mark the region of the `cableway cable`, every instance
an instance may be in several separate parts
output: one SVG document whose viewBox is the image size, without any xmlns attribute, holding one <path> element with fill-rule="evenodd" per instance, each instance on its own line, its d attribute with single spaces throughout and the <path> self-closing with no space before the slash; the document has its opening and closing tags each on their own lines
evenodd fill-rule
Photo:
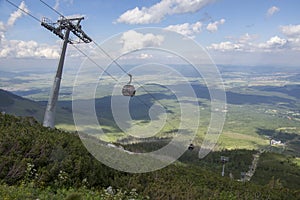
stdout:
<svg viewBox="0 0 300 200">
<path fill-rule="evenodd" d="M 118 82 L 120 82 L 115 77 L 108 72 L 89 56 L 75 45 L 71 43 L 73 47 L 99 68 L 111 78 L 115 81 Z M 131 76 L 121 65 L 104 50 L 98 43 L 93 40 L 92 41 L 93 43 L 114 63 L 126 74 L 129 76 Z M 33 15 L 28 11 L 24 9 L 21 8 L 14 3 L 9 0 L 6 0 L 7 2 L 13 6 L 29 16 L 40 23 L 42 22 L 41 20 Z M 167 111 L 169 109 L 163 104 L 153 95 L 141 84 L 137 81 L 135 80 L 136 83 L 155 101 L 159 104 Z M 56 13 L 61 17 L 65 19 L 67 19 L 66 17 L 42 0 L 40 0 L 41 2 Z M 142 99 L 137 96 L 135 96 L 141 103 L 149 109 L 151 108 L 151 106 L 145 103 Z M 167 121 L 166 122 L 175 130 L 177 129 L 173 124 Z"/>
<path fill-rule="evenodd" d="M 107 57 L 114 63 L 126 74 L 130 77 L 130 81 L 131 80 L 133 79 L 131 74 L 129 73 L 108 53 L 96 42 L 93 39 L 92 41 Z M 165 109 L 167 112 L 168 108 L 166 106 L 157 99 L 156 99 L 154 95 L 153 95 L 141 84 L 136 80 L 135 81 L 139 87 L 143 89 L 146 93 Z M 64 15 L 55 9 L 53 8 L 48 4 L 42 0 L 40 0 L 41 2 L 56 13 L 62 17 L 62 18 L 67 19 Z M 86 57 L 95 64 L 113 79 L 116 80 L 116 79 L 99 65 L 89 57 Z M 79 50 L 78 48 L 75 49 Z M 82 50 L 81 53 L 83 53 Z M 86 53 L 85 56 L 87 56 Z"/>
</svg>

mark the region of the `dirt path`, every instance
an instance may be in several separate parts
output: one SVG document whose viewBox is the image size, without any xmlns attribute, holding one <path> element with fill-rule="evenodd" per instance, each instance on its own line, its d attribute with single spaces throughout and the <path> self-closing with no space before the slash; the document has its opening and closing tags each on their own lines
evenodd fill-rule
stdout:
<svg viewBox="0 0 300 200">
<path fill-rule="evenodd" d="M 262 154 L 262 151 L 257 152 L 259 153 L 253 154 L 253 158 L 252 165 L 250 167 L 248 172 L 246 172 L 245 176 L 245 180 L 243 181 L 250 181 L 255 172 L 255 171 L 257 167 L 258 162 L 261 154 Z"/>
</svg>

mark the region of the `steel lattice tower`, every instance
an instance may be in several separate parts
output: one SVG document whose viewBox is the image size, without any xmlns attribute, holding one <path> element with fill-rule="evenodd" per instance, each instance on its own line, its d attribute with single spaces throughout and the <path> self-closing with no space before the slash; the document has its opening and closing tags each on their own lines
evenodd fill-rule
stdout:
<svg viewBox="0 0 300 200">
<path fill-rule="evenodd" d="M 85 17 L 71 18 L 61 17 L 57 22 L 53 23 L 46 18 L 42 19 L 41 25 L 55 34 L 59 37 L 64 40 L 60 57 L 56 74 L 51 91 L 46 109 L 44 117 L 43 126 L 47 127 L 54 128 L 55 122 L 55 115 L 56 105 L 58 98 L 64 63 L 67 46 L 68 43 L 74 43 L 69 39 L 70 31 L 83 42 L 88 43 L 93 40 L 85 34 L 81 27 L 80 23 Z"/>
</svg>

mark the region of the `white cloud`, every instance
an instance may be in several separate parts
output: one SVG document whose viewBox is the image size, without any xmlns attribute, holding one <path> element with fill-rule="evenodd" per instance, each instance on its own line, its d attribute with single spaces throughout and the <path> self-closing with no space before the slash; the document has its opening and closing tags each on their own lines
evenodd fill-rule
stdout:
<svg viewBox="0 0 300 200">
<path fill-rule="evenodd" d="M 288 46 L 292 49 L 296 50 L 300 50 L 300 25 L 288 25 L 286 26 L 280 26 L 280 30 L 287 38 Z"/>
<path fill-rule="evenodd" d="M 207 48 L 215 62 L 220 64 L 239 65 L 280 65 L 299 66 L 299 62 L 295 59 L 299 53 L 300 47 L 300 38 L 297 44 L 296 40 L 292 42 L 289 38 L 283 38 L 276 35 L 270 38 L 263 42 L 255 41 L 259 36 L 255 35 L 246 34 L 236 39 L 232 38 L 229 40 L 218 43 L 211 44 Z"/>
<path fill-rule="evenodd" d="M 55 4 L 53 8 L 56 10 L 58 10 L 60 6 L 62 0 L 55 0 Z M 62 1 L 71 5 L 73 4 L 73 0 L 64 0 Z"/>
<path fill-rule="evenodd" d="M 54 7 L 52 7 L 56 10 L 58 10 L 60 4 L 60 0 L 56 0 L 55 3 Z"/>
<path fill-rule="evenodd" d="M 5 38 L 5 35 L 6 29 L 5 25 L 1 20 L 0 23 L 0 45 Z"/>
<path fill-rule="evenodd" d="M 208 24 L 206 28 L 209 32 L 216 32 L 218 30 L 218 26 L 224 24 L 225 23 L 225 19 L 221 19 L 221 20 L 213 22 Z"/>
<path fill-rule="evenodd" d="M 189 37 L 193 38 L 195 33 L 199 33 L 201 32 L 202 24 L 201 22 L 197 22 L 192 24 L 187 23 L 174 25 L 171 25 L 165 28 L 167 30 L 175 31 L 176 32 L 186 36 Z"/>
<path fill-rule="evenodd" d="M 265 42 L 257 43 L 254 42 L 257 37 L 257 35 L 250 35 L 247 33 L 239 38 L 238 40 L 232 41 L 227 41 L 218 43 L 214 43 L 207 47 L 210 50 L 223 51 L 221 52 L 230 51 L 253 52 L 263 52 L 278 51 L 282 49 L 286 49 L 290 48 L 288 46 L 289 42 L 287 39 L 281 38 L 278 36 L 274 36 Z"/>
<path fill-rule="evenodd" d="M 5 24 L 3 21 L 0 21 L 0 45 L 5 39 L 5 34 L 9 28 L 11 28 L 15 23 L 18 19 L 25 15 L 23 11 L 19 10 L 21 9 L 25 11 L 25 12 L 29 12 L 29 11 L 24 1 L 22 1 L 18 7 L 20 8 L 10 14 L 10 16 Z"/>
<path fill-rule="evenodd" d="M 144 53 L 141 53 L 139 56 L 140 59 L 148 59 L 154 57 L 150 54 Z"/>
<path fill-rule="evenodd" d="M 201 32 L 202 30 L 203 23 L 199 21 L 197 22 L 192 24 L 188 23 L 179 24 L 175 25 L 171 25 L 165 28 L 167 30 L 169 30 L 174 31 L 191 38 L 194 38 L 194 35 Z M 225 19 L 221 19 L 218 21 L 212 22 L 207 25 L 206 28 L 209 32 L 213 32 L 217 31 L 219 26 L 225 23 Z"/>
<path fill-rule="evenodd" d="M 208 49 L 213 50 L 222 51 L 222 52 L 226 51 L 239 50 L 244 46 L 242 44 L 234 43 L 230 41 L 227 41 L 219 43 L 214 43 L 209 46 Z"/>
<path fill-rule="evenodd" d="M 280 10 L 278 7 L 274 6 L 273 6 L 271 7 L 267 10 L 266 16 L 267 15 L 269 17 L 270 17 Z"/>
<path fill-rule="evenodd" d="M 86 15 L 80 14 L 71 14 L 73 15 L 64 16 L 68 19 L 77 18 L 86 17 Z"/>
<path fill-rule="evenodd" d="M 155 35 L 151 33 L 144 34 L 136 32 L 137 31 L 131 30 L 124 33 L 123 34 L 121 38 L 122 50 L 123 53 L 135 50 L 140 49 L 147 47 L 156 47 L 160 46 L 164 39 L 164 37 L 160 35 Z"/>
<path fill-rule="evenodd" d="M 281 26 L 280 29 L 282 33 L 288 37 L 300 37 L 300 25 L 288 25 L 286 26 Z"/>
<path fill-rule="evenodd" d="M 1 20 L 0 22 L 0 32 L 4 32 L 6 29 L 5 25 Z"/>
<path fill-rule="evenodd" d="M 24 1 L 22 1 L 19 6 L 20 9 L 16 10 L 15 12 L 11 13 L 9 19 L 8 18 L 7 24 L 8 26 L 12 26 L 14 25 L 16 20 L 19 18 L 20 18 L 24 15 L 25 15 L 23 11 L 22 10 L 26 11 L 24 12 L 29 12 L 29 11 Z"/>
<path fill-rule="evenodd" d="M 6 57 L 27 58 L 38 58 L 57 59 L 59 56 L 59 50 L 58 46 L 51 46 L 44 44 L 39 44 L 35 41 L 34 41 L 9 40 L 11 41 L 3 41 L 0 50 L 0 58 Z"/>
<path fill-rule="evenodd" d="M 250 43 L 258 37 L 258 36 L 254 34 L 252 35 L 251 35 L 248 33 L 245 34 L 239 37 L 238 42 L 244 44 L 250 42 Z"/>
<path fill-rule="evenodd" d="M 268 50 L 273 50 L 282 48 L 287 44 L 287 40 L 279 37 L 277 36 L 273 36 L 275 37 L 272 37 L 267 41 L 264 43 L 262 43 L 258 44 L 258 48 Z"/>
<path fill-rule="evenodd" d="M 170 0 L 166 0 L 166 2 L 170 2 L 170 6 L 171 10 L 170 14 L 179 13 L 184 13 L 195 12 L 199 10 L 206 5 L 214 1 L 215 0 Z"/>
<path fill-rule="evenodd" d="M 157 23 L 161 21 L 165 16 L 170 15 L 184 13 L 196 12 L 206 5 L 216 0 L 161 0 L 161 1 L 148 8 L 146 7 L 139 8 L 137 7 L 133 9 L 129 10 L 128 10 L 120 16 L 117 20 L 118 23 L 137 24 L 142 24 Z"/>
<path fill-rule="evenodd" d="M 277 46 L 276 47 L 285 45 L 287 41 L 286 39 L 281 38 L 277 36 L 273 36 L 275 37 L 271 37 L 266 43 L 267 44 L 271 47 Z"/>
<path fill-rule="evenodd" d="M 35 41 L 10 40 L 6 40 L 5 35 L 8 30 L 15 25 L 15 22 L 20 18 L 25 15 L 20 9 L 21 9 L 27 12 L 29 12 L 29 11 L 24 1 L 22 1 L 19 6 L 19 9 L 15 11 L 11 13 L 6 23 L 0 21 L 0 58 L 14 57 L 15 58 L 40 58 L 55 59 L 59 57 L 59 49 L 57 45 L 53 46 L 48 45 L 44 44 L 40 44 Z"/>
</svg>

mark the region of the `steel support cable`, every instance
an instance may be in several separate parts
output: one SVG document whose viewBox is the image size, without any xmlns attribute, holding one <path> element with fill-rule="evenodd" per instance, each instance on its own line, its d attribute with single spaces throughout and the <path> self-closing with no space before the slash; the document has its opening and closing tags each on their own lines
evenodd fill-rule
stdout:
<svg viewBox="0 0 300 200">
<path fill-rule="evenodd" d="M 73 43 L 72 45 L 73 47 L 82 54 L 90 61 L 94 64 L 109 76 L 115 81 L 118 82 L 118 80 L 112 75 L 103 68 L 95 61 L 89 56 L 75 45 Z"/>
<path fill-rule="evenodd" d="M 104 72 L 115 81 L 118 82 L 119 82 L 116 78 L 104 69 L 95 61 L 88 55 L 77 47 L 76 45 L 72 44 L 72 46 L 82 54 L 90 61 L 94 64 Z M 135 98 L 139 100 L 143 105 L 149 109 L 151 108 L 151 106 L 144 102 L 139 96 L 135 96 Z M 166 121 L 174 130 L 177 129 L 174 125 L 167 121 Z M 152 94 L 145 90 L 149 95 L 153 96 Z M 157 100 L 154 98 L 155 101 L 159 101 Z M 166 109 L 165 106 L 164 108 Z"/>
<path fill-rule="evenodd" d="M 130 77 L 130 81 L 131 80 L 133 79 L 131 74 L 130 74 L 114 59 L 96 42 L 93 40 L 91 41 L 114 63 L 126 74 Z M 166 111 L 168 110 L 166 106 L 157 99 L 141 84 L 139 82 L 135 81 L 139 87 L 140 87 L 149 95 L 154 99 L 154 101 L 158 102 Z M 84 53 L 85 56 L 92 62 L 101 69 L 113 79 L 118 82 L 112 75 L 105 70 L 93 60 L 88 56 L 83 52 L 80 50 L 81 53 Z M 41 2 L 56 13 L 62 17 L 62 18 L 67 19 L 64 15 L 52 7 L 42 0 L 40 0 Z M 150 108 L 151 107 L 143 102 L 148 108 Z M 139 97 L 138 100 L 142 102 L 142 101 Z M 75 49 L 79 50 L 78 48 Z M 172 126 L 173 128 L 175 127 L 173 126 Z"/>
<path fill-rule="evenodd" d="M 104 69 L 90 57 L 85 53 L 73 44 L 71 43 L 73 47 L 81 53 L 86 57 L 99 68 L 108 75 L 115 81 L 118 82 L 118 80 L 108 72 Z M 93 40 L 92 41 L 107 57 L 111 59 L 111 61 L 115 63 L 123 72 L 130 76 L 130 74 L 114 59 L 99 45 Z M 13 6 L 29 16 L 40 23 L 43 22 L 28 11 L 19 7 L 19 6 L 12 2 L 8 0 L 6 0 L 7 2 Z M 167 111 L 168 110 L 166 106 L 165 106 L 157 99 L 147 90 L 145 88 L 142 84 L 139 84 L 139 82 L 135 81 L 139 86 L 157 102 Z M 42 3 L 62 17 L 66 19 L 66 17 L 50 6 L 46 3 L 44 1 L 40 0 Z M 148 109 L 151 108 L 150 106 L 143 101 L 137 96 L 135 96 L 141 103 L 145 105 Z M 166 121 L 174 130 L 176 129 L 174 125 L 167 121 Z"/>
<path fill-rule="evenodd" d="M 27 11 L 24 9 L 23 9 L 19 6 L 8 0 L 6 0 L 8 3 L 20 10 L 24 13 L 31 17 L 35 20 L 39 22 L 39 23 L 43 22 L 41 20 L 33 15 L 28 11 Z"/>
<path fill-rule="evenodd" d="M 116 64 L 123 72 L 130 76 L 131 76 L 121 65 L 106 52 L 102 47 L 93 40 L 92 42 L 108 57 L 110 58 L 112 62 Z M 140 83 L 136 80 L 135 81 L 140 88 L 141 88 L 157 102 L 166 110 L 168 110 L 166 106 L 157 99 L 156 99 L 154 95 L 153 95 Z M 133 77 L 132 78 L 133 80 Z"/>
<path fill-rule="evenodd" d="M 39 1 L 41 2 L 50 9 L 54 11 L 54 12 L 62 17 L 62 18 L 67 19 L 67 18 L 55 9 L 53 8 L 48 4 L 42 0 Z"/>
<path fill-rule="evenodd" d="M 130 81 L 131 80 L 133 79 L 131 74 L 130 74 L 114 59 L 96 42 L 93 40 L 91 41 L 114 63 L 126 74 L 130 77 Z M 167 111 L 168 110 L 166 106 L 157 99 L 141 84 L 137 81 L 135 81 L 139 87 L 140 87 L 157 102 Z M 55 9 L 53 8 L 48 4 L 42 0 L 39 0 L 50 9 L 52 10 L 63 18 L 66 19 L 67 19 L 64 15 Z M 90 59 L 92 58 L 87 58 L 97 65 L 101 69 L 107 73 L 105 74 L 107 74 L 114 79 L 112 75 L 111 75 L 107 72 L 95 62 Z"/>
</svg>

